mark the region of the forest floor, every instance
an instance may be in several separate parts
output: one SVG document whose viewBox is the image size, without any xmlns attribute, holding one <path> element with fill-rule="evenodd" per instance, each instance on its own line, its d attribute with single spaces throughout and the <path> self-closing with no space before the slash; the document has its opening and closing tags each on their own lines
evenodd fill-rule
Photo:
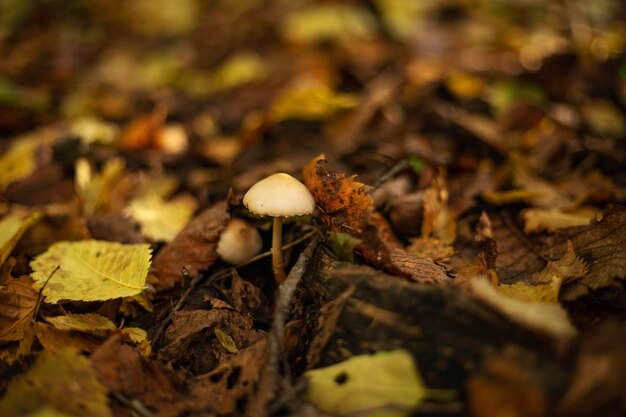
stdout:
<svg viewBox="0 0 626 417">
<path fill-rule="evenodd" d="M 626 416 L 626 9 L 620 1 L 372 0 L 368 1 L 200 0 L 74 1 L 6 0 L 0 4 L 0 417 L 305 416 Z M 258 181 L 281 171 L 301 180 L 315 201 L 315 212 L 283 219 L 282 250 L 286 280 L 279 286 L 272 263 L 273 220 L 248 211 L 242 197 Z M 282 204 L 287 197 L 272 187 L 266 194 Z"/>
</svg>

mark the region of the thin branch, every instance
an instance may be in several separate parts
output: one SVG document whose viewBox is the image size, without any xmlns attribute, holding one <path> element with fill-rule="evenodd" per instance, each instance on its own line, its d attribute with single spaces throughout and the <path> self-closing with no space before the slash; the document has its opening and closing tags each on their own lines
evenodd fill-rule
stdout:
<svg viewBox="0 0 626 417">
<path fill-rule="evenodd" d="M 120 393 L 116 392 L 112 392 L 112 396 L 120 403 L 125 406 L 131 409 L 138 415 L 141 417 L 155 417 L 155 414 L 150 411 L 142 402 L 137 399 L 130 399 Z"/>
</svg>

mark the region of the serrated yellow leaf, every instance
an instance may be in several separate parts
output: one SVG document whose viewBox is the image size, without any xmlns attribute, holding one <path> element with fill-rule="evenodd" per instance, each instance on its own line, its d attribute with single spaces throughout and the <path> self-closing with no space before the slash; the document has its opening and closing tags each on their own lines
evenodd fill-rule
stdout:
<svg viewBox="0 0 626 417">
<path fill-rule="evenodd" d="M 558 294 L 552 284 L 546 284 L 532 285 L 522 282 L 518 282 L 513 284 L 500 284 L 497 288 L 498 292 L 508 297 L 527 302 L 536 303 L 556 303 Z"/>
<path fill-rule="evenodd" d="M 147 332 L 143 329 L 134 327 L 128 327 L 121 329 L 122 334 L 130 341 L 133 343 L 138 344 L 145 342 L 148 342 L 148 336 Z"/>
<path fill-rule="evenodd" d="M 359 104 L 359 100 L 355 95 L 344 93 L 337 93 L 325 87 L 312 87 L 310 88 L 300 88 L 289 90 L 280 95 L 274 103 L 270 113 L 270 117 L 272 121 L 276 122 L 288 119 L 296 119 L 316 121 L 322 121 L 330 118 L 343 111 L 351 109 L 355 107 Z"/>
<path fill-rule="evenodd" d="M 65 316 L 47 317 L 44 319 L 55 328 L 61 330 L 69 330 L 92 334 L 99 336 L 104 336 L 109 334 L 117 329 L 114 323 L 108 318 L 96 313 L 90 313 L 86 314 L 70 314 Z"/>
<path fill-rule="evenodd" d="M 35 153 L 41 142 L 40 138 L 30 136 L 15 141 L 9 149 L 4 154 L 0 156 L 0 191 L 4 191 L 9 184 L 24 178 L 31 174 L 37 168 L 37 162 Z"/>
<path fill-rule="evenodd" d="M 44 351 L 26 373 L 15 378 L 9 383 L 5 395 L 0 402 L 0 416 L 27 416 L 31 414 L 36 414 L 42 409 L 52 409 L 73 416 L 110 417 L 111 412 L 108 406 L 107 389 L 99 382 L 97 374 L 88 359 L 72 350 L 66 349 L 57 351 Z"/>
<path fill-rule="evenodd" d="M 197 206 L 195 200 L 190 196 L 182 196 L 166 202 L 160 197 L 154 194 L 132 200 L 129 206 L 129 211 L 132 217 L 140 223 L 142 232 L 147 237 L 155 241 L 159 241 L 170 242 L 184 227 L 188 222 Z"/>
<path fill-rule="evenodd" d="M 39 220 L 42 216 L 41 212 L 37 211 L 31 213 L 23 212 L 24 213 L 14 212 L 3 217 L 0 221 L 0 267 L 2 266 L 19 240 L 28 229 Z"/>
<path fill-rule="evenodd" d="M 62 300 L 72 300 L 93 301 L 132 296 L 139 293 L 143 290 L 150 265 L 151 250 L 148 244 L 122 244 L 115 242 L 110 242 L 91 240 L 73 242 L 59 242 L 54 244 L 44 253 L 33 260 L 30 265 L 33 270 L 31 275 L 35 282 L 35 288 L 41 288 L 57 266 L 60 267 L 47 284 L 43 292 L 47 303 L 56 303 Z"/>
<path fill-rule="evenodd" d="M 343 362 L 327 367 L 306 372 L 305 375 L 309 382 L 306 395 L 308 400 L 322 410 L 330 414 L 351 414 L 370 417 L 405 417 L 427 397 L 428 391 L 418 373 L 412 355 L 403 349 L 387 352 L 380 352 L 373 355 L 363 355 L 355 356 Z"/>
<path fill-rule="evenodd" d="M 83 158 L 79 158 L 76 162 L 75 174 L 76 190 L 83 203 L 84 212 L 88 215 L 94 214 L 107 200 L 114 185 L 119 181 L 124 168 L 124 164 L 122 160 L 117 158 L 107 161 L 107 162 L 100 173 L 93 173 L 92 168 L 88 161 Z"/>
</svg>

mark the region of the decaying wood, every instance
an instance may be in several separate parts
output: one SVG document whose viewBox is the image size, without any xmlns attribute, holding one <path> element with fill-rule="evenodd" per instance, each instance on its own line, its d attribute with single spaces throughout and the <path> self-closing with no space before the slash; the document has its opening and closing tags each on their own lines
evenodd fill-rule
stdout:
<svg viewBox="0 0 626 417">
<path fill-rule="evenodd" d="M 541 337 L 511 323 L 461 290 L 451 285 L 427 285 L 406 281 L 363 265 L 355 265 L 335 261 L 319 250 L 315 257 L 317 261 L 304 277 L 294 317 L 309 328 L 303 334 L 310 332 L 308 350 L 300 356 L 300 370 L 330 365 L 355 355 L 399 348 L 407 349 L 414 354 L 428 386 L 439 388 L 461 388 L 470 373 L 477 370 L 486 358 L 501 355 L 515 355 L 518 360 L 535 370 L 538 378 L 550 392 L 561 392 L 568 377 L 567 366 L 560 364 L 556 350 Z"/>
</svg>

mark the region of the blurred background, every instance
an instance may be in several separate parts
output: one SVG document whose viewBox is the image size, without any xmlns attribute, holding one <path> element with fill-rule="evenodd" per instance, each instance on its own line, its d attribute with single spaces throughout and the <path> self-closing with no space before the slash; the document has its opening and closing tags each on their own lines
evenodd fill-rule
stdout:
<svg viewBox="0 0 626 417">
<path fill-rule="evenodd" d="M 415 156 L 430 164 L 464 166 L 463 152 L 522 151 L 537 171 L 554 176 L 582 162 L 601 165 L 606 173 L 623 181 L 626 92 L 626 12 L 620 0 L 444 0 L 299 1 L 289 0 L 92 0 L 0 0 L 0 149 L 7 150 L 9 140 L 38 128 L 54 126 L 54 137 L 78 137 L 84 147 L 72 152 L 84 152 L 85 143 L 124 152 L 131 165 L 184 171 L 185 184 L 205 202 L 231 185 L 241 191 L 266 174 L 278 171 L 297 172 L 312 156 L 324 151 L 372 183 L 401 159 Z M 590 150 L 595 154 L 592 161 L 586 159 Z M 106 159 L 107 152 L 94 158 Z"/>
</svg>

